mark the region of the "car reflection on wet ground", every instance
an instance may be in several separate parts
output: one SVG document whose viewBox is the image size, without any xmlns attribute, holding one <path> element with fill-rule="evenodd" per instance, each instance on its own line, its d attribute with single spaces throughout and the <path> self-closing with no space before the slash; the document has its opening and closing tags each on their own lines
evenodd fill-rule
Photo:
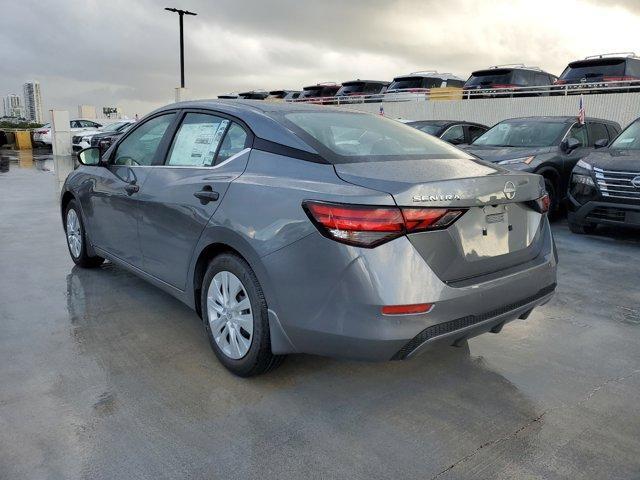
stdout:
<svg viewBox="0 0 640 480">
<path fill-rule="evenodd" d="M 497 335 L 488 334 L 472 339 L 466 347 L 434 350 L 408 362 L 362 363 L 293 354 L 278 371 L 249 381 L 231 376 L 215 359 L 195 313 L 151 285 L 108 263 L 96 271 L 75 268 L 67 253 L 58 206 L 58 180 L 72 160 L 56 169 L 51 154 L 0 153 L 0 442 L 0 478 L 426 478 L 638 478 L 640 474 L 640 285 L 640 242 L 638 232 L 609 229 L 592 236 L 572 235 L 561 221 L 553 226 L 560 258 L 557 296 L 525 321 L 513 322 Z"/>
</svg>

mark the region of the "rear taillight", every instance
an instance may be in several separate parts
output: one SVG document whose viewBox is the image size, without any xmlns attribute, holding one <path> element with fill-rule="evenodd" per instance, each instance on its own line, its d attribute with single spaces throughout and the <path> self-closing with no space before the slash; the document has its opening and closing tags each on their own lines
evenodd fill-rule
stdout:
<svg viewBox="0 0 640 480">
<path fill-rule="evenodd" d="M 630 81 L 636 81 L 639 79 L 631 76 L 603 76 L 603 81 L 607 82 Z"/>
<path fill-rule="evenodd" d="M 510 84 L 494 84 L 489 87 L 486 88 L 492 88 L 496 89 L 501 88 L 516 88 L 517 86 L 518 85 Z"/>
<path fill-rule="evenodd" d="M 322 234 L 326 237 L 342 243 L 369 248 L 406 234 L 442 229 L 448 227 L 467 210 L 461 209 L 437 208 L 409 208 L 366 206 L 319 202 L 315 201 L 304 201 L 303 207 L 308 216 Z"/>
<path fill-rule="evenodd" d="M 540 213 L 545 214 L 548 212 L 551 204 L 551 200 L 548 194 L 545 193 L 543 196 L 531 202 L 531 206 Z"/>
<path fill-rule="evenodd" d="M 567 83 L 567 81 L 565 80 L 559 79 L 554 82 L 554 85 L 563 85 Z"/>
</svg>

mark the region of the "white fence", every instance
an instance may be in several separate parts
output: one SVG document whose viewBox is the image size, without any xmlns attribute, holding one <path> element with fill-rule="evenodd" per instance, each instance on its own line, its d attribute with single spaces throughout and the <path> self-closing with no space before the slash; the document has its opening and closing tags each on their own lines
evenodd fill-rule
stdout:
<svg viewBox="0 0 640 480">
<path fill-rule="evenodd" d="M 528 116 L 577 116 L 579 108 L 579 95 L 574 95 L 561 96 L 501 98 L 429 101 L 365 103 L 342 104 L 341 107 L 374 113 L 379 113 L 382 106 L 385 117 L 412 120 L 463 120 L 476 122 L 491 126 L 505 119 Z M 640 117 L 640 92 L 626 93 L 591 94 L 583 97 L 587 116 L 617 121 L 623 128 L 636 118 Z"/>
</svg>

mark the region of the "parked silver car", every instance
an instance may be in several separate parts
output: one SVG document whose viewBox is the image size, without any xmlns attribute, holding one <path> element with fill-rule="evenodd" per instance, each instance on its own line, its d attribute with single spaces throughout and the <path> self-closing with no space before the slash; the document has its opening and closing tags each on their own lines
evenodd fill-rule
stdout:
<svg viewBox="0 0 640 480">
<path fill-rule="evenodd" d="M 485 331 L 498 332 L 507 321 L 527 317 L 533 308 L 551 299 L 556 283 L 556 250 L 546 216 L 548 202 L 542 177 L 489 164 L 421 131 L 379 116 L 305 104 L 218 100 L 178 103 L 157 110 L 141 120 L 100 157 L 98 148 L 84 149 L 78 156 L 83 165 L 68 176 L 62 192 L 61 209 L 71 258 L 82 267 L 95 267 L 107 259 L 132 271 L 194 308 L 201 316 L 215 354 L 228 369 L 241 377 L 262 373 L 279 364 L 285 354 L 299 352 L 363 359 L 406 359 L 436 343 L 454 344 Z"/>
</svg>

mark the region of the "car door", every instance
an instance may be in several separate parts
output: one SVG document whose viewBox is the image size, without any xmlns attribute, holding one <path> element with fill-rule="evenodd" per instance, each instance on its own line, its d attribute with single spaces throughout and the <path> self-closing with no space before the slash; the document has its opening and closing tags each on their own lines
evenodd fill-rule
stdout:
<svg viewBox="0 0 640 480">
<path fill-rule="evenodd" d="M 144 184 L 150 171 L 150 166 L 156 162 L 164 144 L 169 142 L 164 136 L 176 119 L 176 112 L 168 112 L 153 117 L 145 121 L 129 132 L 110 154 L 105 168 L 97 166 L 91 190 L 86 197 L 87 206 L 84 210 L 92 243 L 109 254 L 138 268 L 142 266 L 138 235 L 138 213 L 139 191 Z"/>
<path fill-rule="evenodd" d="M 244 172 L 247 162 L 253 137 L 248 128 L 236 120 L 221 114 L 205 111 L 185 111 L 163 165 L 154 167 L 141 192 L 139 233 L 145 272 L 181 290 L 185 289 L 188 268 L 196 244 L 202 232 L 221 202 L 230 183 Z"/>
</svg>

